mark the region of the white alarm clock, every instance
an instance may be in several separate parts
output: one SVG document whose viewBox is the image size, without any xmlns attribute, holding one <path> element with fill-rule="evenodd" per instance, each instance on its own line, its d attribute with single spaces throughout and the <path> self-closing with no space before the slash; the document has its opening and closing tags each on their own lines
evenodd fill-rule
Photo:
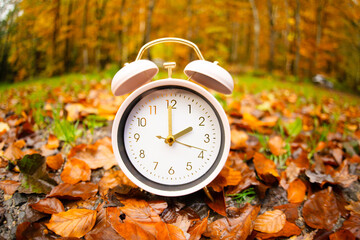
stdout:
<svg viewBox="0 0 360 240">
<path fill-rule="evenodd" d="M 152 61 L 140 59 L 146 49 L 156 44 L 167 42 L 174 42 L 188 45 L 194 49 L 200 60 L 193 61 L 187 65 L 184 71 L 187 76 L 194 81 L 219 92 L 229 95 L 233 90 L 233 80 L 230 74 L 215 63 L 205 61 L 200 51 L 194 43 L 180 38 L 163 38 L 150 42 L 143 46 L 134 62 L 127 64 L 117 72 L 112 81 L 111 88 L 114 95 L 121 95 L 132 92 L 121 105 L 114 120 L 112 130 L 112 144 L 115 156 L 121 169 L 131 181 L 141 188 L 154 194 L 165 196 L 180 196 L 192 193 L 205 187 L 219 174 L 227 159 L 230 148 L 230 129 L 227 117 L 221 105 L 206 89 L 199 85 L 184 79 L 173 79 L 171 75 L 176 63 L 165 63 L 164 67 L 168 69 L 169 78 L 150 82 L 158 72 L 158 68 Z"/>
</svg>

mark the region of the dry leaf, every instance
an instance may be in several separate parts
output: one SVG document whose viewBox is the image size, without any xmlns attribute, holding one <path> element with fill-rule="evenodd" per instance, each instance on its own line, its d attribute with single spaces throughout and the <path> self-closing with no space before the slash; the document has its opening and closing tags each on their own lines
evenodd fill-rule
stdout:
<svg viewBox="0 0 360 240">
<path fill-rule="evenodd" d="M 84 236 L 88 232 L 92 229 L 95 224 L 96 218 L 96 211 L 92 210 L 84 209 L 72 209 L 65 212 L 57 213 L 58 214 L 53 214 L 50 220 L 46 225 L 49 229 L 53 231 L 57 234 L 63 237 L 75 237 L 80 238 Z"/>
<path fill-rule="evenodd" d="M 31 204 L 28 205 L 37 211 L 48 214 L 52 214 L 59 213 L 65 211 L 63 204 L 57 199 L 55 198 L 46 198 L 44 199 L 38 201 L 38 202 Z"/>
<path fill-rule="evenodd" d="M 182 230 L 176 226 L 175 226 L 171 224 L 167 224 L 163 222 L 159 222 L 155 224 L 156 234 L 156 239 L 159 240 L 186 240 L 186 238 Z"/>
<path fill-rule="evenodd" d="M 9 195 L 13 195 L 17 189 L 20 185 L 21 183 L 16 181 L 10 180 L 2 180 L 4 181 L 0 181 L 0 189 L 4 191 L 4 193 Z"/>
<path fill-rule="evenodd" d="M 289 186 L 287 190 L 287 194 L 288 200 L 290 203 L 300 203 L 304 200 L 306 192 L 306 186 L 303 182 L 302 180 L 298 179 L 294 180 L 296 181 L 290 182 Z"/>
<path fill-rule="evenodd" d="M 241 130 L 238 130 L 234 128 L 231 131 L 231 149 L 237 149 L 245 147 L 247 147 L 246 141 L 247 141 L 249 137 L 247 133 Z"/>
<path fill-rule="evenodd" d="M 224 187 L 229 186 L 229 185 L 234 186 L 238 185 L 242 178 L 241 172 L 229 167 L 225 165 L 219 174 L 208 186 L 209 187 L 213 188 L 215 192 L 220 192 L 222 191 Z"/>
<path fill-rule="evenodd" d="M 112 170 L 107 170 L 104 175 L 101 179 L 99 183 L 99 189 L 101 196 L 105 196 L 108 192 L 108 190 L 120 185 L 126 185 L 135 188 L 137 188 L 137 186 L 131 182 L 121 170 L 114 171 Z"/>
<path fill-rule="evenodd" d="M 273 184 L 274 182 L 278 181 L 279 177 L 279 175 L 277 171 L 275 163 L 269 159 L 267 159 L 264 155 L 259 153 L 255 153 L 253 162 L 257 173 L 260 178 L 264 181 L 269 184 Z"/>
<path fill-rule="evenodd" d="M 189 240 L 198 240 L 202 237 L 201 236 L 205 231 L 207 227 L 208 221 L 208 217 L 205 217 L 205 218 L 201 220 L 196 222 L 194 225 L 189 228 L 188 232 L 190 235 L 190 236 Z"/>
<path fill-rule="evenodd" d="M 62 199 L 67 199 L 74 200 L 81 199 L 85 200 L 91 197 L 95 196 L 98 191 L 98 186 L 95 184 L 86 182 L 82 182 L 74 185 L 72 184 L 64 183 L 60 184 L 52 189 L 52 191 L 46 196 L 49 197 L 56 197 Z"/>
<path fill-rule="evenodd" d="M 212 201 L 207 197 L 205 201 L 208 206 L 213 210 L 219 214 L 225 216 L 226 216 L 226 206 L 224 194 L 224 191 L 218 192 L 212 191 L 211 192 L 209 188 L 210 193 L 213 198 L 214 201 Z"/>
<path fill-rule="evenodd" d="M 51 149 L 57 149 L 59 146 L 59 142 L 58 138 L 54 135 L 53 134 L 49 134 L 49 136 L 47 144 L 45 146 L 46 148 Z"/>
<path fill-rule="evenodd" d="M 254 229 L 257 231 L 265 233 L 276 233 L 283 229 L 284 225 L 285 227 L 286 218 L 285 214 L 280 210 L 274 210 L 272 211 L 267 211 L 263 214 L 256 217 L 254 224 Z"/>
<path fill-rule="evenodd" d="M 120 207 L 120 210 L 128 217 L 135 221 L 140 222 L 160 222 L 161 220 L 159 216 L 154 209 L 151 208 L 151 207 L 146 201 L 142 200 L 131 199 L 127 199 L 125 200 L 121 200 L 121 201 L 124 205 L 124 207 Z"/>
<path fill-rule="evenodd" d="M 166 202 L 162 200 L 155 200 L 153 201 L 149 201 L 148 203 L 152 209 L 156 212 L 156 214 L 160 215 L 168 206 L 167 202 Z"/>
<path fill-rule="evenodd" d="M 258 232 L 256 235 L 257 238 L 262 239 L 276 238 L 277 239 L 281 237 L 282 238 L 287 237 L 296 236 L 300 235 L 302 231 L 301 230 L 298 226 L 293 223 L 286 221 L 286 222 L 283 228 L 279 232 L 275 233 L 266 233 Z"/>
<path fill-rule="evenodd" d="M 46 163 L 48 167 L 54 170 L 56 170 L 60 169 L 62 165 L 64 162 L 64 160 L 61 153 L 59 153 L 53 156 L 50 156 L 46 157 Z"/>
<path fill-rule="evenodd" d="M 351 214 L 350 218 L 344 221 L 342 226 L 341 229 L 345 229 L 349 231 L 358 239 L 360 238 L 360 214 L 355 213 L 351 213 Z"/>
<path fill-rule="evenodd" d="M 21 150 L 22 146 L 19 147 L 20 144 L 17 142 L 16 142 L 12 144 L 5 150 L 4 154 L 4 158 L 7 160 L 11 160 L 12 161 L 20 159 L 26 154 Z"/>
<path fill-rule="evenodd" d="M 296 223 L 294 222 L 299 218 L 298 211 L 298 207 L 301 205 L 299 204 L 298 204 L 291 203 L 282 205 L 276 206 L 274 206 L 274 209 L 278 209 L 282 211 L 283 211 L 286 216 L 286 220 L 292 223 Z"/>
<path fill-rule="evenodd" d="M 329 235 L 329 240 L 355 240 L 355 237 L 350 231 L 342 229 L 343 230 L 338 230 L 338 231 Z"/>
<path fill-rule="evenodd" d="M 68 159 L 63 170 L 61 174 L 61 178 L 63 182 L 73 184 L 75 184 L 81 181 L 90 181 L 91 171 L 90 167 L 83 161 L 75 158 L 71 158 L 73 159 Z"/>
<path fill-rule="evenodd" d="M 285 147 L 285 143 L 283 139 L 279 136 L 274 136 L 270 138 L 268 143 L 270 150 L 274 155 L 278 156 L 282 155 L 287 152 L 286 151 L 284 148 Z"/>
</svg>

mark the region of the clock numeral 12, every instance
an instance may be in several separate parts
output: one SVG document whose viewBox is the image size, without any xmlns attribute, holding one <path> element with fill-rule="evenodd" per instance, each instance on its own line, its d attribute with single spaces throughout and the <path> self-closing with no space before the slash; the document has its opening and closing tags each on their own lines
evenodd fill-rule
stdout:
<svg viewBox="0 0 360 240">
<path fill-rule="evenodd" d="M 172 99 L 170 102 L 172 105 L 172 109 L 176 109 L 175 104 L 176 106 L 177 102 L 175 99 Z M 169 100 L 166 100 L 167 104 L 167 109 L 169 107 Z"/>
</svg>

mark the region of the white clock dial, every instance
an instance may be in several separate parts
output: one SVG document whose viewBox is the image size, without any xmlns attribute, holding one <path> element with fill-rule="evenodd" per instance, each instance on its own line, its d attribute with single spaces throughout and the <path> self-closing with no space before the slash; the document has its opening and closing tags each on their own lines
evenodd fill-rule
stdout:
<svg viewBox="0 0 360 240">
<path fill-rule="evenodd" d="M 218 157 L 222 142 L 221 125 L 212 105 L 199 95 L 188 89 L 179 87 L 170 87 L 168 88 L 158 88 L 141 95 L 139 100 L 132 108 L 127 117 L 123 132 L 123 140 L 127 156 L 131 163 L 138 172 L 150 181 L 165 185 L 180 185 L 195 181 L 208 172 Z M 172 134 L 176 139 L 172 145 L 166 143 L 165 140 L 169 135 L 169 124 L 172 125 Z M 183 136 L 176 137 L 178 132 Z M 172 107 L 169 111 L 168 105 Z M 171 119 L 169 123 L 169 116 Z"/>
</svg>

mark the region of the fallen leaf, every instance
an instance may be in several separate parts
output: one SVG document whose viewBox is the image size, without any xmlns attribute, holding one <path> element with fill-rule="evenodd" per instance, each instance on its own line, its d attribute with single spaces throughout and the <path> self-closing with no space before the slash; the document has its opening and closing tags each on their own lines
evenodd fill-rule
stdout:
<svg viewBox="0 0 360 240">
<path fill-rule="evenodd" d="M 156 239 L 159 240 L 186 240 L 186 238 L 182 230 L 176 226 L 175 226 L 171 224 L 167 224 L 163 222 L 159 222 L 155 224 L 156 234 Z"/>
<path fill-rule="evenodd" d="M 276 168 L 276 164 L 272 161 L 271 160 L 266 158 L 263 154 L 257 153 L 255 153 L 253 162 L 257 173 L 260 178 L 264 181 L 269 184 L 272 184 L 279 180 L 279 175 Z"/>
<path fill-rule="evenodd" d="M 276 239 L 281 238 L 287 237 L 296 236 L 300 235 L 302 231 L 301 230 L 298 226 L 293 223 L 286 221 L 284 226 L 279 232 L 273 233 L 266 233 L 258 232 L 256 235 L 257 238 L 263 239 L 276 238 Z"/>
<path fill-rule="evenodd" d="M 349 174 L 349 169 L 348 165 L 347 160 L 344 160 L 341 164 L 339 168 L 336 170 L 334 174 L 332 174 L 332 175 L 334 182 L 345 188 L 349 187 L 352 183 L 358 180 L 358 176 Z"/>
<path fill-rule="evenodd" d="M 233 186 L 238 185 L 242 178 L 241 172 L 234 169 L 225 165 L 221 171 L 218 175 L 208 186 L 209 187 L 213 188 L 213 190 L 217 192 L 221 192 L 222 191 L 224 187 L 232 185 Z"/>
<path fill-rule="evenodd" d="M 290 182 L 289 186 L 287 190 L 287 194 L 288 200 L 290 203 L 299 203 L 303 202 L 305 197 L 306 191 L 306 186 L 303 182 L 302 180 L 298 179 L 294 180 L 296 181 Z"/>
<path fill-rule="evenodd" d="M 10 130 L 10 128 L 8 124 L 4 122 L 0 122 L 0 136 Z"/>
<path fill-rule="evenodd" d="M 350 200 L 349 203 L 349 205 L 345 206 L 345 208 L 346 210 L 356 212 L 354 213 L 360 214 L 360 201 L 355 201 L 357 202 Z M 358 199 L 360 199 L 359 196 Z"/>
<path fill-rule="evenodd" d="M 285 214 L 280 210 L 275 210 L 271 211 L 267 211 L 261 215 L 257 216 L 254 223 L 254 230 L 265 233 L 276 233 L 283 229 L 284 225 L 285 227 L 286 218 Z"/>
<path fill-rule="evenodd" d="M 274 209 L 278 209 L 282 211 L 283 211 L 286 216 L 286 220 L 292 223 L 296 223 L 294 222 L 299 218 L 298 211 L 298 207 L 301 205 L 299 204 L 298 204 L 291 203 L 282 205 L 276 206 L 274 206 Z"/>
<path fill-rule="evenodd" d="M 334 227 L 340 215 L 340 212 L 337 206 L 337 202 L 331 187 L 320 191 L 310 196 L 310 197 L 304 204 L 302 212 L 303 217 L 307 225 L 313 228 L 325 229 L 330 230 Z"/>
<path fill-rule="evenodd" d="M 350 218 L 344 221 L 342 226 L 341 229 L 344 229 L 350 231 L 358 240 L 360 237 L 360 214 L 355 213 L 351 213 Z"/>
<path fill-rule="evenodd" d="M 282 155 L 287 152 L 286 151 L 284 148 L 285 147 L 285 143 L 283 139 L 279 136 L 274 136 L 270 138 L 268 143 L 270 150 L 274 155 L 278 156 Z"/>
<path fill-rule="evenodd" d="M 4 191 L 4 193 L 9 195 L 13 195 L 17 189 L 20 185 L 20 182 L 15 181 L 11 180 L 2 180 L 4 181 L 0 181 L 0 189 Z"/>
<path fill-rule="evenodd" d="M 338 231 L 329 235 L 329 240 L 355 240 L 355 237 L 350 231 L 342 229 L 343 230 L 338 230 Z"/>
<path fill-rule="evenodd" d="M 95 184 L 87 182 L 79 182 L 81 183 L 73 184 L 63 183 L 53 188 L 51 192 L 46 196 L 49 197 L 54 197 L 62 199 L 68 199 L 72 200 L 81 199 L 85 200 L 91 197 L 95 196 L 98 191 L 98 187 L 97 184 Z"/>
<path fill-rule="evenodd" d="M 81 181 L 89 181 L 91 176 L 91 170 L 89 166 L 83 161 L 75 158 L 70 158 L 72 159 L 68 159 L 60 176 L 61 176 L 62 181 L 66 183 L 75 184 Z"/>
<path fill-rule="evenodd" d="M 16 239 L 19 240 L 38 239 L 42 240 L 43 239 L 55 239 L 58 237 L 53 233 L 48 231 L 48 229 L 41 223 L 33 222 L 35 223 L 26 222 L 22 222 L 24 223 L 19 224 L 16 230 Z"/>
<path fill-rule="evenodd" d="M 65 211 L 63 204 L 57 199 L 55 198 L 46 198 L 44 199 L 38 201 L 38 202 L 31 204 L 28 205 L 37 211 L 48 214 L 52 214 L 59 213 Z"/>
<path fill-rule="evenodd" d="M 51 149 L 57 149 L 59 146 L 59 142 L 58 138 L 54 135 L 53 134 L 49 134 L 48 141 L 46 145 L 45 146 L 46 148 Z"/>
<path fill-rule="evenodd" d="M 240 171 L 240 174 L 241 178 L 237 185 L 232 186 L 228 186 L 226 194 L 235 194 L 240 192 L 248 188 L 253 185 L 258 185 L 260 184 L 256 177 L 254 170 L 250 169 L 247 165 L 246 163 L 242 162 L 237 166 L 236 170 Z"/>
<path fill-rule="evenodd" d="M 71 209 L 67 211 L 53 214 L 50 220 L 46 225 L 49 229 L 53 231 L 57 234 L 63 237 L 77 237 L 79 238 L 84 236 L 88 232 L 92 229 L 95 224 L 96 218 L 96 211 L 92 210 L 84 209 Z"/>
<path fill-rule="evenodd" d="M 249 137 L 247 133 L 241 130 L 238 130 L 234 128 L 231 131 L 231 149 L 237 149 L 245 147 L 247 147 L 246 141 L 250 138 Z"/>
<path fill-rule="evenodd" d="M 108 192 L 108 190 L 120 185 L 126 185 L 135 188 L 137 188 L 137 186 L 131 182 L 121 170 L 114 171 L 112 170 L 108 170 L 110 171 L 106 171 L 104 175 L 99 182 L 99 189 L 101 196 L 105 196 Z"/>
<path fill-rule="evenodd" d="M 211 196 L 212 196 L 214 201 L 212 201 L 207 197 L 205 201 L 208 206 L 213 210 L 219 214 L 225 216 L 226 216 L 226 206 L 224 194 L 224 191 L 219 192 L 211 191 L 209 189 Z"/>
<path fill-rule="evenodd" d="M 120 201 L 124 204 L 124 207 L 120 207 L 120 210 L 129 218 L 130 218 L 135 221 L 140 222 L 160 222 L 161 220 L 159 216 L 154 209 L 152 209 L 150 205 L 144 200 L 130 199 Z"/>
<path fill-rule="evenodd" d="M 61 153 L 59 153 L 53 156 L 50 156 L 46 157 L 46 163 L 48 167 L 54 170 L 59 170 L 63 164 L 64 162 L 64 160 Z"/>
<path fill-rule="evenodd" d="M 23 151 L 22 152 L 21 147 L 17 146 L 20 144 L 17 144 L 16 142 L 12 144 L 5 150 L 4 154 L 4 158 L 7 160 L 14 161 L 20 159 L 25 155 Z"/>
<path fill-rule="evenodd" d="M 198 240 L 202 237 L 201 236 L 205 231 L 207 227 L 208 221 L 208 217 L 206 217 L 201 220 L 197 221 L 194 225 L 189 228 L 188 232 L 190 235 L 190 236 L 189 240 Z"/>
<path fill-rule="evenodd" d="M 148 202 L 150 206 L 158 215 L 162 214 L 162 213 L 168 206 L 167 202 L 162 200 L 153 200 L 155 201 L 150 201 Z"/>
<path fill-rule="evenodd" d="M 46 170 L 46 165 L 44 157 L 38 154 L 33 154 L 31 155 L 25 155 L 17 164 L 22 174 L 22 178 L 21 185 L 18 190 L 24 193 L 44 193 L 46 194 L 50 192 L 53 187 L 58 184 L 54 180 L 50 178 Z"/>
</svg>

